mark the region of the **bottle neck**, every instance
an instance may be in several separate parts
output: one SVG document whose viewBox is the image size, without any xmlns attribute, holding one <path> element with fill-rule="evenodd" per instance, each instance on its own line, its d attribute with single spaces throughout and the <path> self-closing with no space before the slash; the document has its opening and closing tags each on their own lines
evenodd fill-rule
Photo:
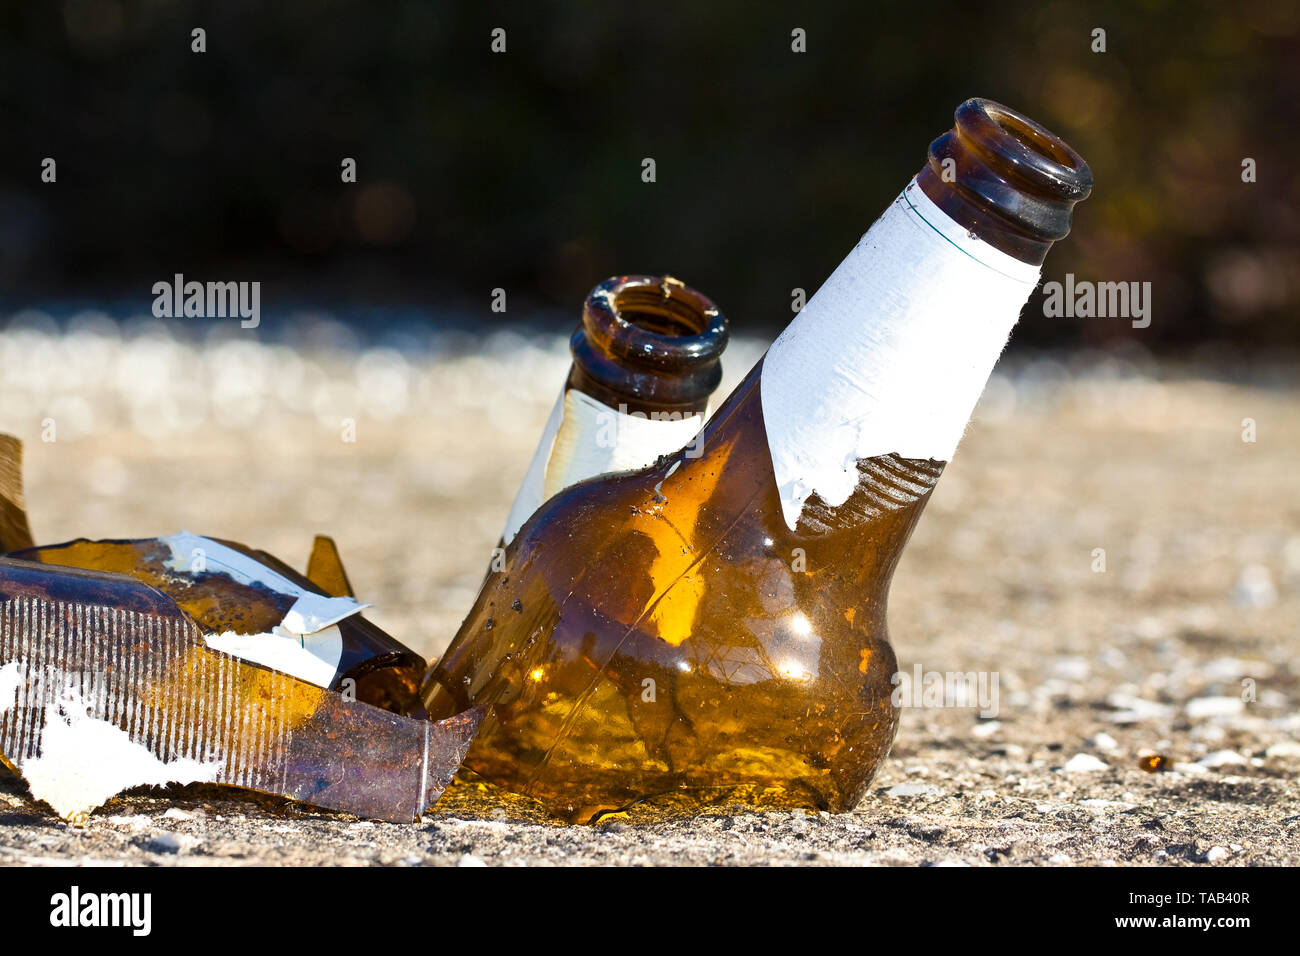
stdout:
<svg viewBox="0 0 1300 956">
<path fill-rule="evenodd" d="M 720 356 L 727 342 L 727 321 L 709 299 L 672 277 L 618 276 L 597 285 L 584 304 L 582 321 L 571 340 L 573 363 L 508 516 L 501 540 L 507 544 L 541 504 L 572 484 L 601 474 L 642 468 L 690 443 L 698 434 L 709 399 L 721 378 Z"/>
<path fill-rule="evenodd" d="M 1068 233 L 1073 205 L 1090 193 L 1093 178 L 1085 161 L 1062 140 L 1021 114 L 988 100 L 971 99 L 957 108 L 954 127 L 931 144 L 925 167 L 876 222 L 769 350 L 762 364 L 758 397 L 784 523 L 794 531 L 811 500 L 820 512 L 814 524 L 825 524 L 825 513 L 863 496 L 872 480 L 864 462 L 888 460 L 941 463 L 950 460 L 1014 323 L 1038 280 L 1041 263 L 1052 243 Z M 873 480 L 885 486 L 898 485 L 904 498 L 926 483 L 922 474 L 892 478 L 887 469 Z"/>
<path fill-rule="evenodd" d="M 761 375 L 761 401 L 770 454 L 785 523 L 793 530 L 811 497 L 833 508 L 844 504 L 859 486 L 859 461 L 887 456 L 941 462 L 949 460 L 1024 303 L 1038 281 L 1038 267 L 1012 257 L 969 232 L 932 202 L 914 180 L 882 215 L 767 352 Z"/>
</svg>

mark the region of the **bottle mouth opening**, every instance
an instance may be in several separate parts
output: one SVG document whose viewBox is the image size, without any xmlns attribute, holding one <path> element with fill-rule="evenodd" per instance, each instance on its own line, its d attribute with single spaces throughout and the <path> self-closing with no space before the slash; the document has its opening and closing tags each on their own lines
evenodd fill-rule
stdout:
<svg viewBox="0 0 1300 956">
<path fill-rule="evenodd" d="M 1093 183 L 1091 171 L 1085 160 L 1062 139 L 1025 115 L 992 100 L 974 98 L 963 103 L 956 113 L 956 130 L 961 138 L 990 162 L 996 162 L 1010 174 L 1062 198 L 1078 201 L 1090 194 Z"/>
<path fill-rule="evenodd" d="M 956 109 L 954 127 L 930 144 L 927 163 L 918 179 L 922 189 L 948 213 L 971 228 L 981 224 L 1003 234 L 998 247 L 1028 262 L 1041 262 L 1051 243 L 1069 234 L 1074 204 L 1091 194 L 1093 175 L 1086 161 L 1061 138 L 1019 112 L 990 100 L 972 97 Z"/>
<path fill-rule="evenodd" d="M 636 364 L 672 367 L 719 358 L 725 348 L 728 337 L 727 321 L 713 302 L 701 293 L 670 276 L 625 275 L 607 279 L 592 290 L 584 306 L 583 325 L 588 337 L 611 353 Z"/>
<path fill-rule="evenodd" d="M 679 338 L 697 335 L 706 330 L 711 315 L 699 297 L 684 286 L 674 287 L 669 276 L 663 282 L 652 285 L 628 285 L 614 293 L 613 302 L 616 315 L 622 320 L 640 329 L 670 338 Z"/>
</svg>

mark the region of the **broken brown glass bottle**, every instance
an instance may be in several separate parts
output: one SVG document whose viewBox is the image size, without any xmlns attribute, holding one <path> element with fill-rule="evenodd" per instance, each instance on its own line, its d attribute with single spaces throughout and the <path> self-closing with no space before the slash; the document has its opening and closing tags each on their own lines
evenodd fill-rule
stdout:
<svg viewBox="0 0 1300 956">
<path fill-rule="evenodd" d="M 438 800 L 461 760 L 482 714 L 477 709 L 438 723 L 410 718 L 372 707 L 286 674 L 213 649 L 190 616 L 166 595 L 131 576 L 0 558 L 0 762 L 24 776 L 33 794 L 70 822 L 81 822 L 90 811 L 123 789 L 144 785 L 207 782 L 230 785 L 393 822 L 411 822 Z"/>
<path fill-rule="evenodd" d="M 35 548 L 26 513 L 22 479 L 22 443 L 14 436 L 0 435 L 0 552 L 21 560 L 131 575 L 180 601 L 212 646 L 341 692 L 345 697 L 404 714 L 422 716 L 418 692 L 426 661 L 358 614 L 365 605 L 357 604 L 333 539 L 319 534 L 313 544 L 305 578 L 271 554 L 230 542 L 185 533 L 154 539 L 91 541 L 85 539 Z"/>
<path fill-rule="evenodd" d="M 721 379 L 720 358 L 729 337 L 725 318 L 708 298 L 671 276 L 622 275 L 609 278 L 593 288 L 584 303 L 581 322 L 571 339 L 572 365 L 509 514 L 501 541 L 507 544 L 542 503 L 570 485 L 601 474 L 641 468 L 688 445 L 701 429 L 709 399 Z"/>
<path fill-rule="evenodd" d="M 842 812 L 858 802 L 893 741 L 899 714 L 891 693 L 897 666 L 886 628 L 887 589 L 902 549 L 956 445 L 1052 243 L 1068 233 L 1072 207 L 1091 191 L 1091 173 L 1081 157 L 1051 132 L 1004 106 L 976 98 L 957 108 L 955 127 L 931 144 L 926 166 L 878 220 L 705 427 L 699 458 L 678 454 L 642 470 L 578 484 L 547 502 L 513 541 L 448 650 L 425 677 L 424 700 L 435 718 L 478 703 L 492 706 L 465 764 L 494 784 L 535 797 L 555 812 L 580 821 L 655 795 L 676 794 L 678 807 L 692 808 L 719 794 L 758 805 L 805 805 Z"/>
<path fill-rule="evenodd" d="M 273 556 L 240 544 L 184 533 L 159 538 L 93 541 L 84 539 L 15 551 L 8 557 L 53 565 L 129 575 L 169 596 L 195 621 L 209 646 L 342 693 L 346 697 L 402 714 L 423 715 L 417 692 L 426 661 L 359 614 L 365 606 L 355 600 L 331 539 L 317 537 L 306 578 Z"/>
</svg>

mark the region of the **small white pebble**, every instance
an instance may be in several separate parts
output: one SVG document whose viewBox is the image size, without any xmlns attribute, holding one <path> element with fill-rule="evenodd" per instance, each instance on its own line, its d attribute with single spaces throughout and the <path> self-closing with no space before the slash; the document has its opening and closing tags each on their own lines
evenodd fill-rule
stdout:
<svg viewBox="0 0 1300 956">
<path fill-rule="evenodd" d="M 457 863 L 457 867 L 487 867 L 486 863 L 482 858 L 470 853 L 466 853 L 460 857 Z"/>
<path fill-rule="evenodd" d="M 1185 707 L 1185 712 L 1190 719 L 1201 719 L 1211 717 L 1239 715 L 1244 709 L 1244 702 L 1238 697 L 1222 696 L 1196 698 L 1188 701 Z"/>
<path fill-rule="evenodd" d="M 1001 730 L 1002 724 L 996 720 L 977 722 L 972 728 L 971 732 L 972 736 L 982 739 L 987 738 L 995 734 Z"/>
<path fill-rule="evenodd" d="M 1132 809 L 1134 804 L 1126 802 L 1101 799 L 1084 799 L 1078 801 L 1078 805 L 1095 811 L 1118 810 L 1125 810 Z"/>
<path fill-rule="evenodd" d="M 162 815 L 162 819 L 179 820 L 189 820 L 194 819 L 195 814 L 173 807 L 166 810 Z"/>
<path fill-rule="evenodd" d="M 1287 759 L 1300 758 L 1300 742 L 1289 740 L 1285 740 L 1273 744 L 1268 747 L 1265 752 L 1266 756 L 1270 758 L 1280 758 Z"/>
<path fill-rule="evenodd" d="M 1206 861 L 1210 863 L 1215 863 L 1229 856 L 1229 852 L 1227 848 L 1220 846 L 1214 846 L 1206 853 Z"/>
<path fill-rule="evenodd" d="M 1147 616 L 1138 619 L 1134 627 L 1134 633 L 1140 638 L 1146 640 L 1156 640 L 1165 636 L 1169 633 L 1170 625 L 1159 617 Z"/>
<path fill-rule="evenodd" d="M 1091 754 L 1079 753 L 1070 759 L 1065 765 L 1060 768 L 1060 772 L 1065 773 L 1098 772 L 1109 769 L 1107 764 Z"/>
<path fill-rule="evenodd" d="M 149 817 L 142 815 L 135 815 L 133 816 L 112 816 L 107 818 L 107 822 L 113 825 L 126 827 L 134 831 L 139 832 L 148 829 L 152 826 L 152 822 Z"/>
<path fill-rule="evenodd" d="M 942 791 L 937 787 L 928 784 L 910 783 L 901 783 L 889 788 L 886 792 L 887 796 L 898 798 L 904 797 L 940 795 Z"/>
<path fill-rule="evenodd" d="M 1219 742 L 1225 739 L 1227 735 L 1226 730 L 1217 723 L 1200 723 L 1191 728 L 1191 735 L 1194 739 L 1211 743 Z"/>
<path fill-rule="evenodd" d="M 1204 680 L 1211 683 L 1238 682 L 1242 677 L 1264 678 L 1271 677 L 1275 667 L 1268 662 L 1256 660 L 1247 660 L 1231 657 L 1220 657 L 1211 661 L 1200 670 Z"/>
<path fill-rule="evenodd" d="M 1090 668 L 1088 661 L 1081 657 L 1064 657 L 1058 659 L 1054 664 L 1053 671 L 1055 676 L 1061 679 L 1069 681 L 1083 681 L 1089 676 Z"/>
<path fill-rule="evenodd" d="M 1253 564 L 1243 568 L 1232 594 L 1233 601 L 1240 606 L 1258 608 L 1270 606 L 1277 602 L 1277 593 L 1270 570 L 1265 565 Z"/>
<path fill-rule="evenodd" d="M 1219 750 L 1206 755 L 1196 762 L 1201 766 L 1208 768 L 1213 768 L 1232 765 L 1242 765 L 1247 764 L 1246 758 L 1232 750 Z"/>
<path fill-rule="evenodd" d="M 1048 858 L 1048 863 L 1055 865 L 1069 865 L 1071 862 L 1069 855 L 1057 853 Z"/>
<path fill-rule="evenodd" d="M 1107 647 L 1098 652 L 1096 656 L 1098 661 L 1105 667 L 1113 669 L 1123 669 L 1126 665 L 1127 659 L 1124 653 L 1118 649 L 1113 647 Z"/>
<path fill-rule="evenodd" d="M 1105 732 L 1099 732 L 1089 739 L 1090 745 L 1097 749 L 1105 751 L 1112 751 L 1118 748 L 1118 743 L 1114 737 Z"/>
<path fill-rule="evenodd" d="M 1166 719 L 1173 715 L 1173 708 L 1167 705 L 1128 694 L 1114 693 L 1108 699 L 1108 703 L 1117 710 L 1108 717 L 1113 722 L 1123 724 Z"/>
</svg>

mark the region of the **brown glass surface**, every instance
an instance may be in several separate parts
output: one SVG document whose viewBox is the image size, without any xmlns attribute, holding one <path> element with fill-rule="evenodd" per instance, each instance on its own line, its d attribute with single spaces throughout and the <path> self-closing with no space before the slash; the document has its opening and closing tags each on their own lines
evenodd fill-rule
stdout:
<svg viewBox="0 0 1300 956">
<path fill-rule="evenodd" d="M 15 436 L 0 433 L 0 553 L 33 546 L 33 540 L 26 512 L 22 482 L 22 443 Z"/>
<path fill-rule="evenodd" d="M 280 624 L 296 598 L 261 586 L 241 583 L 221 573 L 194 573 L 171 569 L 172 550 L 160 539 L 105 540 L 78 539 L 67 543 L 32 548 L 10 554 L 12 558 L 61 566 L 129 575 L 171 597 L 195 622 L 203 633 L 218 634 L 229 630 L 243 635 L 267 633 Z M 426 661 L 358 614 L 339 622 L 344 651 L 331 689 L 354 691 L 357 700 L 400 713 L 421 714 L 417 693 Z M 220 542 L 251 557 L 307 589 L 322 593 L 322 589 L 271 555 L 228 541 Z"/>
<path fill-rule="evenodd" d="M 614 409 L 632 413 L 677 413 L 687 416 L 702 413 L 722 377 L 720 359 L 728 340 L 728 322 L 709 298 L 671 276 L 626 275 L 611 277 L 593 288 L 584 303 L 582 321 L 570 340 L 573 360 L 567 384 Z"/>
<path fill-rule="evenodd" d="M 525 524 L 506 552 L 503 571 L 492 573 L 449 650 L 427 673 L 423 696 L 433 718 L 479 703 L 492 708 L 466 758 L 468 799 L 497 786 L 532 798 L 551 813 L 581 821 L 649 799 L 689 813 L 723 801 L 847 810 L 861 797 L 892 743 L 899 715 L 891 700 L 896 663 L 886 628 L 886 599 L 893 570 L 944 464 L 889 455 L 858 461 L 858 487 L 844 504 L 832 508 L 814 494 L 792 531 L 785 525 L 769 452 L 760 398 L 761 361 L 703 429 L 703 457 L 678 455 L 645 470 L 589 480 L 558 494 Z M 1070 207 L 1091 188 L 1091 173 L 1070 147 L 1023 116 L 990 101 L 972 100 L 959 107 L 955 129 L 935 142 L 919 181 L 929 197 L 974 234 L 1026 262 L 1036 262 L 1068 228 Z M 942 178 L 944 156 L 954 157 L 955 182 Z"/>
<path fill-rule="evenodd" d="M 942 466 L 890 457 L 860 462 L 860 485 L 846 505 L 832 510 L 814 497 L 793 533 L 782 519 L 758 398 L 759 365 L 706 427 L 702 458 L 680 457 L 641 472 L 582 483 L 552 499 L 521 531 L 507 552 L 504 570 L 492 575 L 448 653 L 430 672 L 425 704 L 434 718 L 460 711 L 471 702 L 493 705 L 465 764 L 487 780 L 535 798 L 567 818 L 586 819 L 646 796 L 685 790 L 734 790 L 741 801 L 845 810 L 858 800 L 892 740 L 898 714 L 890 703 L 895 660 L 885 629 L 885 601 L 891 572 Z"/>
<path fill-rule="evenodd" d="M 49 757 L 44 729 L 66 692 L 76 692 L 86 712 L 76 716 L 107 722 L 165 764 L 182 759 L 212 763 L 210 781 L 394 822 L 412 822 L 439 798 L 459 764 L 481 716 L 477 710 L 434 724 L 367 706 L 288 675 L 210 649 L 191 617 L 166 595 L 130 576 L 0 558 L 0 665 L 17 670 L 24 689 L 0 717 L 0 762 L 22 774 L 34 760 Z M 64 756 L 59 770 L 73 776 L 79 768 Z M 63 808 L 78 823 L 87 810 Z"/>
<path fill-rule="evenodd" d="M 355 595 L 337 549 L 337 545 L 331 537 L 324 535 L 317 535 L 314 540 L 305 575 L 322 593 L 335 597 L 354 597 Z"/>
<path fill-rule="evenodd" d="M 957 107 L 953 128 L 930 144 L 926 165 L 917 176 L 918 185 L 935 204 L 954 220 L 1000 251 L 1031 264 L 1041 264 L 1052 244 L 1069 233 L 1074 204 L 1090 195 L 1093 184 L 1091 169 L 1079 154 L 1058 137 L 1025 115 L 992 100 L 973 98 Z"/>
</svg>

